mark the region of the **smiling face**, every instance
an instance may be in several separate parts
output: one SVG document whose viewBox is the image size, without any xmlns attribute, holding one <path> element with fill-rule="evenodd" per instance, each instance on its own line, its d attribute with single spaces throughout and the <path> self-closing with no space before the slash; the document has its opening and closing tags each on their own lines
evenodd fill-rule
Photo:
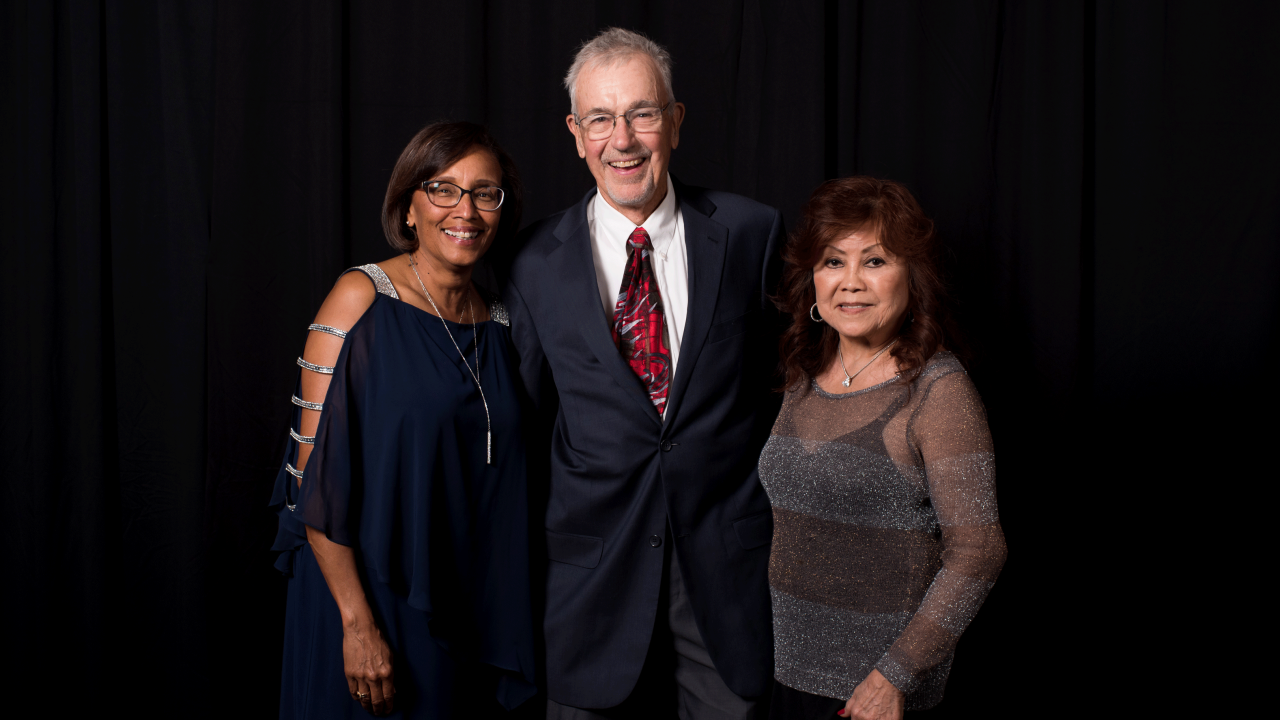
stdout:
<svg viewBox="0 0 1280 720">
<path fill-rule="evenodd" d="M 657 207 L 665 196 L 667 171 L 672 150 L 678 146 L 680 125 L 683 119 L 684 105 L 673 102 L 664 115 L 662 127 L 658 132 L 635 133 L 624 118 L 618 118 L 611 136 L 598 140 L 589 140 L 572 115 L 567 116 L 568 129 L 574 134 L 579 155 L 586 160 L 600 191 L 613 207 L 637 224 L 643 222 Z M 617 64 L 588 66 L 579 74 L 575 88 L 577 118 L 596 113 L 619 115 L 638 107 L 662 107 L 670 102 L 657 69 L 646 55 L 634 55 Z"/>
<path fill-rule="evenodd" d="M 481 211 L 476 208 L 471 194 L 464 195 L 458 204 L 451 208 L 438 207 L 429 201 L 425 192 L 420 188 L 414 191 L 406 220 L 413 228 L 419 242 L 418 257 L 429 266 L 456 271 L 474 265 L 487 250 L 492 243 L 501 219 L 502 208 L 492 211 Z M 456 163 L 433 176 L 431 180 L 447 181 L 467 190 L 487 186 L 501 186 L 502 176 L 498 160 L 487 150 L 475 148 Z"/>
<path fill-rule="evenodd" d="M 825 246 L 813 271 L 818 310 L 823 320 L 839 332 L 842 342 L 855 341 L 877 347 L 886 343 L 896 335 L 903 322 L 909 301 L 908 267 L 906 263 L 886 251 L 872 232 L 858 231 Z"/>
</svg>

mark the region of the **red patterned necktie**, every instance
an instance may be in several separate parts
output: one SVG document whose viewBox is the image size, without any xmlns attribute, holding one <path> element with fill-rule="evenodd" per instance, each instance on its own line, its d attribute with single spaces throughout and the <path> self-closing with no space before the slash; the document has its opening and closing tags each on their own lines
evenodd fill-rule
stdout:
<svg viewBox="0 0 1280 720">
<path fill-rule="evenodd" d="M 642 227 L 637 227 L 628 239 L 628 258 L 616 303 L 612 334 L 614 341 L 634 372 L 642 380 L 659 415 L 663 415 L 668 397 L 671 371 L 671 354 L 668 344 L 663 303 L 653 269 L 652 248 L 648 234 Z"/>
</svg>

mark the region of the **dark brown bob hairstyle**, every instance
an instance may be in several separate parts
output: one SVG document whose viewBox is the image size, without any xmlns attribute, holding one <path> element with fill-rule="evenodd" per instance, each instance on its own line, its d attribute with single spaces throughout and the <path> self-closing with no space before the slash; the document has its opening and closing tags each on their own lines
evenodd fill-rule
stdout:
<svg viewBox="0 0 1280 720">
<path fill-rule="evenodd" d="M 838 332 L 825 322 L 814 322 L 809 313 L 817 298 L 812 274 L 827 245 L 858 231 L 872 231 L 888 253 L 908 266 L 908 303 L 899 341 L 889 353 L 897 361 L 903 383 L 911 381 L 935 352 L 954 338 L 945 304 L 944 287 L 939 270 L 934 223 L 924 215 L 923 210 L 907 188 L 897 182 L 861 176 L 829 180 L 818 187 L 804 207 L 801 222 L 788 239 L 783 251 L 784 269 L 776 303 L 792 320 L 780 339 L 780 357 L 785 378 L 783 389 L 794 389 L 814 378 L 833 362 L 838 348 Z"/>
<path fill-rule="evenodd" d="M 483 126 L 469 122 L 437 122 L 426 126 L 413 137 L 402 152 L 391 174 L 382 210 L 382 225 L 389 244 L 399 251 L 413 253 L 418 247 L 417 237 L 406 222 L 413 195 L 424 181 L 430 180 L 477 148 L 489 151 L 498 162 L 502 175 L 500 182 L 504 192 L 501 218 L 495 235 L 494 246 L 514 236 L 520 225 L 522 209 L 523 189 L 514 161 Z"/>
</svg>

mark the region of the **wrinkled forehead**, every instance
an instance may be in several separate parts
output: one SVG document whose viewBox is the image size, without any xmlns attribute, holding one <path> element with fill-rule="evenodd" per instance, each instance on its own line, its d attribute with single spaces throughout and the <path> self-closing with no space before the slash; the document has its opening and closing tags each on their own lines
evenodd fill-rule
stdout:
<svg viewBox="0 0 1280 720">
<path fill-rule="evenodd" d="M 588 112 L 594 109 L 615 109 L 620 112 L 643 102 L 664 104 L 668 101 L 659 71 L 652 59 L 642 53 L 632 53 L 597 59 L 584 67 L 577 79 L 575 89 L 577 112 Z M 618 102 L 629 107 L 617 108 Z"/>
</svg>

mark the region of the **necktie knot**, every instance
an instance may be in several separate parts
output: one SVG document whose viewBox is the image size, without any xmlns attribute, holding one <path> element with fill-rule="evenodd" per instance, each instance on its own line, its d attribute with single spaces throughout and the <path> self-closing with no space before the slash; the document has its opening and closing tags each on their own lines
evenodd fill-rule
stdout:
<svg viewBox="0 0 1280 720">
<path fill-rule="evenodd" d="M 645 247 L 649 244 L 650 240 L 648 233 L 643 227 L 637 227 L 631 234 L 628 239 L 628 244 L 630 248 L 641 249 Z"/>
</svg>

